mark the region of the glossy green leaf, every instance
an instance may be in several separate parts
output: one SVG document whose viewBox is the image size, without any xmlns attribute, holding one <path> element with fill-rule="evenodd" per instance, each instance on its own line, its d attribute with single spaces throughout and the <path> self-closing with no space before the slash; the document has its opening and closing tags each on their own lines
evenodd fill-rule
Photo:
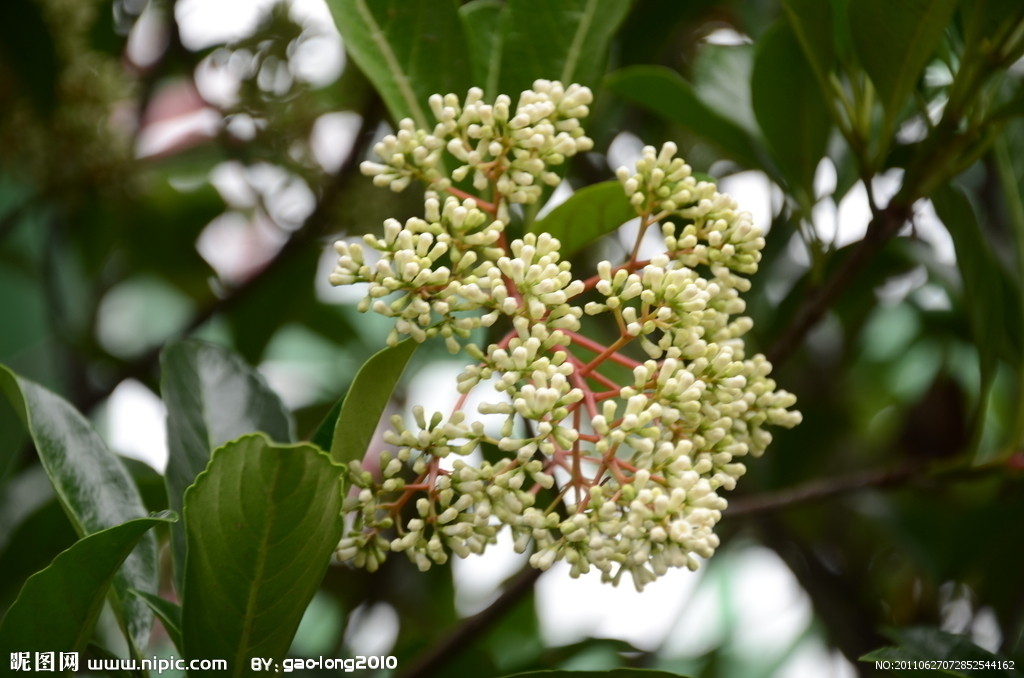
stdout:
<svg viewBox="0 0 1024 678">
<path fill-rule="evenodd" d="M 85 418 L 66 401 L 35 383 L 22 378 L 0 365 L 0 389 L 12 406 L 34 442 L 40 460 L 61 504 L 79 535 L 86 536 L 146 515 L 138 490 L 120 459 L 110 451 Z M 152 535 L 144 535 L 135 551 L 125 559 L 124 566 L 114 577 L 114 591 L 118 602 L 114 611 L 137 648 L 147 644 L 153 616 L 143 603 L 128 595 L 128 590 L 156 591 L 158 569 L 156 542 Z"/>
<path fill-rule="evenodd" d="M 885 661 L 906 662 L 903 670 L 892 672 L 899 675 L 924 676 L 937 674 L 934 669 L 914 670 L 913 663 L 925 660 L 932 661 L 948 661 L 957 660 L 965 662 L 986 664 L 993 662 L 1006 666 L 1008 662 L 1007 658 L 993 653 L 978 646 L 966 637 L 942 631 L 933 627 L 916 627 L 912 628 L 892 630 L 886 633 L 897 645 L 877 649 L 860 657 L 860 661 L 866 662 Z M 1016 676 L 1020 674 L 1009 668 L 958 669 L 950 666 L 938 672 L 944 675 L 961 676 Z"/>
<path fill-rule="evenodd" d="M 362 459 L 391 397 L 392 393 L 406 366 L 419 344 L 410 338 L 397 344 L 383 349 L 372 356 L 360 369 L 344 400 L 334 432 L 331 447 L 331 457 L 336 463 L 345 464 L 351 461 Z"/>
<path fill-rule="evenodd" d="M 249 675 L 250 657 L 284 658 L 310 599 L 318 587 L 343 530 L 341 483 L 342 468 L 332 463 L 327 454 L 308 444 L 283 446 L 272 443 L 263 434 L 252 434 L 228 443 L 214 451 L 209 465 L 185 495 L 184 514 L 188 543 L 182 610 L 183 645 L 187 657 L 227 658 L 230 675 Z"/>
<path fill-rule="evenodd" d="M 462 21 L 471 56 L 473 79 L 484 91 L 489 98 L 498 95 L 498 80 L 501 70 L 504 37 L 502 26 L 506 16 L 505 3 L 500 0 L 473 0 L 459 7 L 459 16 Z"/>
<path fill-rule="evenodd" d="M 6 658 L 12 651 L 80 651 L 89 640 L 115 575 L 133 549 L 151 528 L 161 523 L 173 522 L 176 518 L 169 514 L 147 518 L 139 518 L 86 536 L 58 555 L 48 567 L 30 577 L 0 624 L 0 655 Z"/>
<path fill-rule="evenodd" d="M 277 442 L 289 442 L 294 438 L 292 422 L 280 400 L 257 372 L 230 350 L 216 345 L 189 339 L 169 344 L 161 355 L 161 391 L 167 410 L 168 460 L 165 475 L 169 505 L 172 510 L 181 511 L 183 494 L 209 462 L 211 451 L 225 442 L 255 431 L 263 431 Z M 182 581 L 185 545 L 183 524 L 172 529 L 176 581 L 179 590 Z"/>
<path fill-rule="evenodd" d="M 715 111 L 697 97 L 691 85 L 676 72 L 662 66 L 632 66 L 613 73 L 606 81 L 606 88 L 621 97 L 642 106 L 672 122 L 682 126 L 713 144 L 730 157 L 745 166 L 752 168 L 763 168 L 765 164 L 755 142 L 747 132 L 735 122 Z"/>
<path fill-rule="evenodd" d="M 563 84 L 576 83 L 595 86 L 604 69 L 609 42 L 628 11 L 630 3 L 623 0 L 562 0 L 556 3 L 545 0 L 509 0 L 503 25 L 503 67 L 499 81 L 501 91 L 515 97 L 519 92 L 532 86 L 534 80 L 540 78 L 560 80 Z"/>
<path fill-rule="evenodd" d="M 156 594 L 134 590 L 130 592 L 142 599 L 150 608 L 159 619 L 176 649 L 180 652 L 182 648 L 181 627 L 181 606 L 165 599 Z"/>
<path fill-rule="evenodd" d="M 418 127 L 428 128 L 427 98 L 432 94 L 454 92 L 462 95 L 470 85 L 471 74 L 465 38 L 454 0 L 328 0 L 328 4 L 350 55 L 381 95 L 395 119 L 411 117 Z"/>
<path fill-rule="evenodd" d="M 854 48 L 860 61 L 876 88 L 888 121 L 887 129 L 892 130 L 895 121 L 905 106 L 925 67 L 941 40 L 957 4 L 956 0 L 903 0 L 897 3 L 886 0 L 855 0 L 848 3 L 848 19 Z"/>
<path fill-rule="evenodd" d="M 575 671 L 549 670 L 533 671 L 509 675 L 502 678 L 686 678 L 678 674 L 656 670 L 626 668 L 628 669 L 616 669 L 608 671 Z"/>
<path fill-rule="evenodd" d="M 759 42 L 751 84 L 753 108 L 762 131 L 771 149 L 779 169 L 802 206 L 809 210 L 813 203 L 815 170 L 825 152 L 830 130 L 829 114 L 812 70 L 792 28 L 785 22 L 779 22 L 768 31 Z"/>
<path fill-rule="evenodd" d="M 591 185 L 579 190 L 545 217 L 533 223 L 529 232 L 536 233 L 546 232 L 559 239 L 562 245 L 560 250 L 562 258 L 568 258 L 584 247 L 616 229 L 637 215 L 618 181 L 609 181 Z"/>
</svg>

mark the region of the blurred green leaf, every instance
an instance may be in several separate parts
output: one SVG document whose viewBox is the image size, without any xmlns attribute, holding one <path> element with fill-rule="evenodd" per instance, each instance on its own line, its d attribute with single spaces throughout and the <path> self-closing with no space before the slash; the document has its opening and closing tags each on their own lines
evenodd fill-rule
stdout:
<svg viewBox="0 0 1024 678">
<path fill-rule="evenodd" d="M 829 113 L 815 79 L 815 73 L 809 64 L 793 30 L 787 22 L 777 22 L 759 42 L 751 85 L 754 111 L 762 131 L 772 151 L 779 168 L 802 207 L 808 211 L 814 202 L 814 179 L 817 166 L 825 152 L 830 130 Z"/>
<path fill-rule="evenodd" d="M 904 0 L 900 2 L 885 0 L 851 0 L 848 7 L 848 19 L 854 47 L 861 63 L 877 89 L 888 122 L 883 133 L 886 137 L 894 128 L 894 123 L 905 106 L 925 67 L 941 41 L 957 4 L 957 0 Z"/>
<path fill-rule="evenodd" d="M 978 409 L 976 434 L 973 445 L 974 452 L 978 451 L 981 438 L 985 407 L 993 381 L 1000 353 L 1019 365 L 1021 357 L 1012 347 L 1020 345 L 1015 336 L 1024 322 L 1020 296 L 986 240 L 973 208 L 961 189 L 948 185 L 937 190 L 931 198 L 936 212 L 951 235 L 957 252 L 957 266 L 962 276 L 964 301 L 974 338 L 979 346 L 989 345 L 988 350 L 979 350 L 979 361 L 982 402 Z M 989 459 L 978 458 L 979 463 Z"/>
<path fill-rule="evenodd" d="M 230 675 L 248 675 L 250 657 L 284 658 L 306 607 L 322 578 L 343 530 L 341 483 L 342 469 L 331 462 L 327 454 L 307 444 L 285 446 L 273 444 L 262 434 L 252 434 L 226 444 L 214 451 L 209 465 L 186 494 L 184 513 L 188 538 L 188 552 L 182 610 L 183 643 L 186 656 L 227 658 Z"/>
<path fill-rule="evenodd" d="M 165 476 L 169 505 L 172 510 L 182 511 L 184 492 L 209 462 L 211 451 L 220 445 L 247 433 L 262 431 L 275 441 L 290 442 L 294 438 L 292 422 L 280 400 L 258 373 L 230 350 L 213 344 L 189 339 L 169 344 L 161 354 L 161 393 L 167 408 L 168 461 Z M 185 551 L 184 524 L 172 527 L 172 541 L 177 589 L 180 593 L 184 574 Z"/>
<path fill-rule="evenodd" d="M 25 517 L 6 537 L 6 542 L 0 554 L 0 570 L 4 575 L 0 580 L 0 610 L 6 609 L 13 601 L 22 586 L 32 574 L 44 568 L 58 554 L 76 542 L 77 535 L 59 502 L 54 498 Z"/>
<path fill-rule="evenodd" d="M 756 143 L 746 131 L 736 123 L 712 109 L 697 97 L 692 86 L 677 73 L 667 68 L 659 66 L 633 66 L 618 71 L 610 75 L 606 81 L 607 89 L 625 99 L 642 106 L 674 123 L 681 125 L 714 144 L 732 158 L 748 168 L 764 168 L 764 163 Z"/>
<path fill-rule="evenodd" d="M 898 645 L 877 649 L 859 658 L 862 662 L 873 662 L 887 660 L 901 662 L 942 661 L 979 662 L 983 664 L 1012 665 L 1006 658 L 983 649 L 965 637 L 942 631 L 932 626 L 892 630 L 886 633 Z M 997 668 L 990 665 L 985 668 L 963 669 L 953 667 L 937 669 L 940 674 L 958 676 L 1018 676 L 1018 672 L 1010 668 Z M 905 663 L 900 670 L 892 670 L 893 674 L 915 676 L 933 676 L 937 673 L 935 668 L 921 669 L 908 668 Z"/>
<path fill-rule="evenodd" d="M 395 345 L 383 349 L 372 356 L 360 369 L 344 400 L 334 431 L 330 449 L 332 458 L 336 463 L 343 464 L 362 459 L 391 397 L 393 391 L 409 360 L 420 344 L 410 338 Z"/>
<path fill-rule="evenodd" d="M 429 127 L 426 103 L 431 94 L 453 92 L 463 94 L 470 84 L 471 74 L 465 37 L 455 1 L 450 0 L 328 0 L 328 4 L 349 53 L 381 95 L 395 119 L 411 117 L 419 128 Z"/>
<path fill-rule="evenodd" d="M 611 38 L 629 10 L 630 2 L 623 0 L 563 0 L 559 2 L 544 0 L 509 0 L 506 4 L 506 14 L 502 23 L 502 68 L 499 80 L 501 92 L 514 97 L 522 90 L 530 88 L 534 80 L 540 78 L 558 80 L 567 86 L 571 83 L 596 85 L 604 71 L 606 56 Z"/>
<path fill-rule="evenodd" d="M 141 598 L 152 610 L 159 619 L 176 649 L 180 652 L 183 648 L 181 634 L 181 609 L 180 605 L 167 600 L 156 594 L 133 590 L 131 593 Z"/>
<path fill-rule="evenodd" d="M 0 54 L 5 65 L 14 73 L 33 101 L 37 112 L 45 117 L 52 113 L 57 104 L 57 87 L 61 71 L 56 47 L 52 33 L 44 18 L 42 5 L 32 0 L 9 0 L 0 4 Z"/>
<path fill-rule="evenodd" d="M 829 76 L 832 71 L 836 58 L 832 3 L 827 0 L 783 0 L 783 6 L 791 27 L 805 54 L 808 63 L 813 70 L 824 98 L 830 96 Z"/>
<path fill-rule="evenodd" d="M 0 623 L 0 652 L 5 657 L 15 651 L 80 651 L 90 639 L 112 581 L 126 559 L 148 530 L 160 523 L 174 522 L 177 518 L 169 514 L 147 518 L 139 518 L 86 536 L 58 555 L 48 567 L 29 578 L 15 602 Z"/>
<path fill-rule="evenodd" d="M 500 0 L 473 0 L 459 7 L 459 12 L 470 51 L 473 76 L 474 82 L 483 89 L 488 98 L 498 95 L 498 80 L 501 70 L 504 34 L 501 29 L 506 15 L 505 10 L 506 4 Z"/>
<path fill-rule="evenodd" d="M 548 233 L 561 241 L 560 257 L 567 259 L 584 247 L 616 229 L 637 215 L 618 181 L 607 181 L 585 187 L 577 191 L 545 217 L 533 223 L 529 230 L 533 233 Z"/>
<path fill-rule="evenodd" d="M 119 458 L 111 452 L 83 416 L 62 398 L 32 382 L 18 376 L 0 365 L 0 388 L 15 410 L 34 443 L 40 460 L 56 492 L 58 498 L 78 534 L 84 536 L 146 515 L 138 490 Z M 156 591 L 158 567 L 156 541 L 151 535 L 143 536 L 137 549 L 127 557 L 123 568 L 114 577 L 114 589 L 118 603 L 114 612 L 137 648 L 147 644 L 153 616 L 143 603 L 129 596 L 129 589 Z"/>
</svg>

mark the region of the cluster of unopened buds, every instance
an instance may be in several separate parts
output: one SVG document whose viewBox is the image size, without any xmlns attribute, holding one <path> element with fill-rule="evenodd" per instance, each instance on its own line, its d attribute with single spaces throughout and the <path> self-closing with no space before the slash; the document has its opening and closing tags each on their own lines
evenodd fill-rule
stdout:
<svg viewBox="0 0 1024 678">
<path fill-rule="evenodd" d="M 350 526 L 337 551 L 339 559 L 375 570 L 390 552 L 405 552 L 421 569 L 484 550 L 506 526 L 520 552 L 531 550 L 530 563 L 541 570 L 565 560 L 575 577 L 594 568 L 615 583 L 628 571 L 638 589 L 674 567 L 696 568 L 720 543 L 713 530 L 727 504 L 718 491 L 732 489 L 745 470 L 740 458 L 761 455 L 772 438 L 765 426 L 793 426 L 801 420 L 792 395 L 777 389 L 764 356 L 745 356 L 743 336 L 752 326 L 740 296 L 757 268 L 764 239 L 749 217 L 712 183 L 695 178 L 672 144 L 645 149 L 634 171 L 622 168 L 616 173 L 641 222 L 634 249 L 622 263 L 600 262 L 594 276 L 576 280 L 556 238 L 541 232 L 509 240 L 511 204 L 537 202 L 545 186 L 561 181 L 553 168 L 593 146 L 580 124 L 593 97 L 586 87 L 538 80 L 513 109 L 507 95 L 485 104 L 481 90 L 471 89 L 463 102 L 451 94 L 429 100 L 437 122 L 433 130 L 416 129 L 408 119 L 375 147 L 381 162 L 361 166 L 379 184 L 400 192 L 414 180 L 426 183 L 424 218 L 385 221 L 383 235 L 363 238 L 374 255 L 368 258 L 362 245 L 340 240 L 332 284 L 369 283 L 361 308 L 395 319 L 389 343 L 443 336 L 450 350 L 473 358 L 456 382 L 461 397 L 452 412 L 430 414 L 415 406 L 413 427 L 396 414 L 385 438 L 391 450 L 370 452 L 376 464 L 351 464 Z M 471 390 L 493 390 L 478 412 L 500 417 L 500 432 L 468 419 L 464 408 Z M 660 229 L 665 251 L 647 261 L 639 258 L 641 238 L 651 228 Z M 485 347 L 471 341 L 488 331 L 496 339 Z M 592 338 L 614 328 L 608 344 Z M 467 180 L 485 199 L 460 188 Z"/>
</svg>

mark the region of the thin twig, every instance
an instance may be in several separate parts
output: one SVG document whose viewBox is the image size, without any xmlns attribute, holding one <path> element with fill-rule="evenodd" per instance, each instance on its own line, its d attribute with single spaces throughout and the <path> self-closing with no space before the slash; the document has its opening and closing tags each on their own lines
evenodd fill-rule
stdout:
<svg viewBox="0 0 1024 678">
<path fill-rule="evenodd" d="M 1024 467 L 1024 459 L 1019 451 L 1007 459 L 989 464 L 974 466 L 960 464 L 937 467 L 916 461 L 891 469 L 874 469 L 846 476 L 814 480 L 798 486 L 777 491 L 737 498 L 731 502 L 725 513 L 729 518 L 776 511 L 794 506 L 816 502 L 867 489 L 880 489 L 907 485 L 915 481 L 960 482 L 991 474 L 1004 474 L 1008 471 Z"/>
<path fill-rule="evenodd" d="M 912 207 L 904 204 L 892 202 L 872 219 L 864 239 L 840 267 L 822 286 L 811 292 L 791 323 L 767 353 L 768 360 L 777 367 L 788 360 L 810 332 L 832 306 L 852 284 L 860 272 L 897 233 L 910 216 Z"/>
<path fill-rule="evenodd" d="M 433 674 L 447 662 L 454 653 L 466 648 L 487 631 L 532 590 L 542 571 L 527 565 L 519 572 L 501 595 L 490 605 L 482 611 L 461 621 L 444 639 L 429 650 L 418 656 L 412 665 L 400 674 L 400 678 L 424 678 Z"/>
</svg>

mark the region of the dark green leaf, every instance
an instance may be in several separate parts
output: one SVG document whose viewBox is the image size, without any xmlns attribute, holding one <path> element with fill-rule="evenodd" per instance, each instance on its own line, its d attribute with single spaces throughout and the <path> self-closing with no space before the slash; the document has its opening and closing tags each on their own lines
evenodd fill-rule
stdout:
<svg viewBox="0 0 1024 678">
<path fill-rule="evenodd" d="M 137 519 L 86 536 L 58 555 L 48 567 L 30 577 L 0 625 L 0 654 L 6 658 L 12 651 L 81 651 L 89 640 L 112 581 L 125 560 L 148 530 L 160 523 L 172 522 L 177 519 L 169 514 Z"/>
<path fill-rule="evenodd" d="M 897 3 L 886 0 L 855 0 L 848 3 L 848 17 L 854 48 L 861 63 L 877 89 L 888 122 L 886 136 L 903 109 L 924 68 L 940 43 L 957 3 L 956 0 L 903 0 Z"/>
<path fill-rule="evenodd" d="M 562 258 L 568 258 L 584 247 L 616 229 L 637 215 L 618 181 L 609 181 L 591 185 L 579 190 L 545 217 L 533 223 L 529 232 L 536 233 L 546 232 L 559 239 L 562 246 L 560 251 Z"/>
<path fill-rule="evenodd" d="M 227 441 L 255 431 L 263 431 L 276 441 L 289 443 L 293 438 L 293 425 L 279 398 L 267 386 L 259 374 L 228 349 L 196 340 L 185 340 L 168 345 L 161 355 L 161 392 L 169 414 L 167 431 L 169 454 L 165 476 L 169 505 L 172 510 L 181 511 L 183 494 L 208 463 L 212 450 Z M 181 591 L 185 545 L 183 524 L 172 529 L 176 583 Z"/>
<path fill-rule="evenodd" d="M 395 119 L 411 117 L 418 127 L 428 128 L 427 99 L 431 94 L 454 92 L 462 95 L 470 84 L 471 75 L 465 38 L 455 2 L 447 0 L 329 0 L 328 4 L 350 55 L 381 95 Z"/>
<path fill-rule="evenodd" d="M 146 515 L 138 490 L 120 459 L 111 452 L 83 416 L 62 398 L 34 383 L 17 376 L 0 365 L 0 389 L 11 404 L 34 442 L 39 457 L 61 504 L 79 535 L 85 536 Z M 144 604 L 128 595 L 128 589 L 155 591 L 158 569 L 156 540 L 147 534 L 114 578 L 115 595 L 119 602 L 114 610 L 136 647 L 143 647 L 147 644 L 153 616 Z"/>
<path fill-rule="evenodd" d="M 979 369 L 982 403 L 986 402 L 995 376 L 1000 353 L 1019 360 L 1010 347 L 1016 343 L 1011 334 L 1024 323 L 1019 297 L 985 238 L 969 200 L 960 190 L 952 186 L 945 186 L 933 194 L 932 199 L 936 212 L 950 233 L 957 251 L 957 264 L 963 280 L 964 301 L 974 338 L 979 346 L 990 346 L 987 350 L 979 351 Z M 979 405 L 973 450 L 978 451 L 984 420 L 984 408 Z M 982 463 L 988 459 L 976 459 Z"/>
<path fill-rule="evenodd" d="M 395 387 L 412 355 L 419 344 L 410 338 L 384 349 L 373 355 L 360 369 L 344 400 L 334 433 L 331 448 L 331 457 L 336 463 L 343 464 L 362 459 Z"/>
<path fill-rule="evenodd" d="M 502 678 L 686 678 L 678 674 L 663 671 L 643 669 L 615 669 L 608 671 L 573 671 L 551 670 L 533 671 L 505 676 Z"/>
<path fill-rule="evenodd" d="M 829 75 L 832 71 L 836 58 L 832 9 L 832 2 L 819 0 L 784 0 L 783 5 L 793 31 L 804 51 L 807 61 L 814 72 L 823 96 L 830 97 Z"/>
<path fill-rule="evenodd" d="M 965 637 L 945 632 L 933 627 L 917 627 L 890 631 L 886 634 L 898 644 L 893 647 L 886 647 L 875 650 L 861 657 L 860 661 L 869 662 L 887 660 L 903 662 L 936 661 L 992 662 L 1007 663 L 1006 658 L 988 651 L 978 646 Z M 996 668 L 968 669 L 945 668 L 939 672 L 945 675 L 962 676 L 1014 676 L 1020 674 L 1010 669 L 1003 670 Z M 892 672 L 901 675 L 936 675 L 934 668 L 909 672 L 901 670 Z"/>
<path fill-rule="evenodd" d="M 474 82 L 483 89 L 490 98 L 498 95 L 498 80 L 501 68 L 504 35 L 502 31 L 502 25 L 506 15 L 505 9 L 506 5 L 500 0 L 473 0 L 459 7 L 459 14 L 470 50 Z"/>
<path fill-rule="evenodd" d="M 327 414 L 323 418 L 311 437 L 310 442 L 325 451 L 329 451 L 331 448 L 338 419 L 341 412 L 345 397 L 341 396 L 332 406 Z"/>
<path fill-rule="evenodd" d="M 56 46 L 51 31 L 44 18 L 41 5 L 31 0 L 9 0 L 0 4 L 0 58 L 18 79 L 32 99 L 38 113 L 45 115 L 52 113 L 56 105 L 58 80 L 60 73 Z"/>
<path fill-rule="evenodd" d="M 662 66 L 633 66 L 616 72 L 607 79 L 606 86 L 611 92 L 648 109 L 706 139 L 739 163 L 750 168 L 763 168 L 765 164 L 755 142 L 742 127 L 709 107 L 696 96 L 691 85 L 675 72 Z"/>
<path fill-rule="evenodd" d="M 0 610 L 6 609 L 12 603 L 20 589 L 31 575 L 47 566 L 55 556 L 73 544 L 78 537 L 59 502 L 54 498 L 31 513 L 6 535 L 5 543 L 0 554 L 0 570 L 4 575 L 0 580 Z"/>
<path fill-rule="evenodd" d="M 595 85 L 604 69 L 609 42 L 629 9 L 630 3 L 623 0 L 563 0 L 559 2 L 544 0 L 509 0 L 503 25 L 503 67 L 499 81 L 501 91 L 513 96 L 530 87 L 536 78 L 556 79 L 567 85 L 571 83 Z"/>
<path fill-rule="evenodd" d="M 181 609 L 180 605 L 167 600 L 156 594 L 134 590 L 130 592 L 141 598 L 153 611 L 160 620 L 170 639 L 178 651 L 182 651 L 181 632 Z"/>
<path fill-rule="evenodd" d="M 781 172 L 802 206 L 809 210 L 813 203 L 814 193 L 813 184 L 816 168 L 825 151 L 830 129 L 829 114 L 812 70 L 791 27 L 785 22 L 779 22 L 768 31 L 759 43 L 751 85 L 754 112 Z"/>
<path fill-rule="evenodd" d="M 186 494 L 184 512 L 188 541 L 182 620 L 184 651 L 187 657 L 227 658 L 230 675 L 249 675 L 249 658 L 257 656 L 281 660 L 287 651 L 307 605 L 320 582 L 343 530 L 341 483 L 342 468 L 332 464 L 327 454 L 307 444 L 285 446 L 273 444 L 262 434 L 252 434 L 226 444 L 214 451 L 209 465 Z"/>
</svg>

